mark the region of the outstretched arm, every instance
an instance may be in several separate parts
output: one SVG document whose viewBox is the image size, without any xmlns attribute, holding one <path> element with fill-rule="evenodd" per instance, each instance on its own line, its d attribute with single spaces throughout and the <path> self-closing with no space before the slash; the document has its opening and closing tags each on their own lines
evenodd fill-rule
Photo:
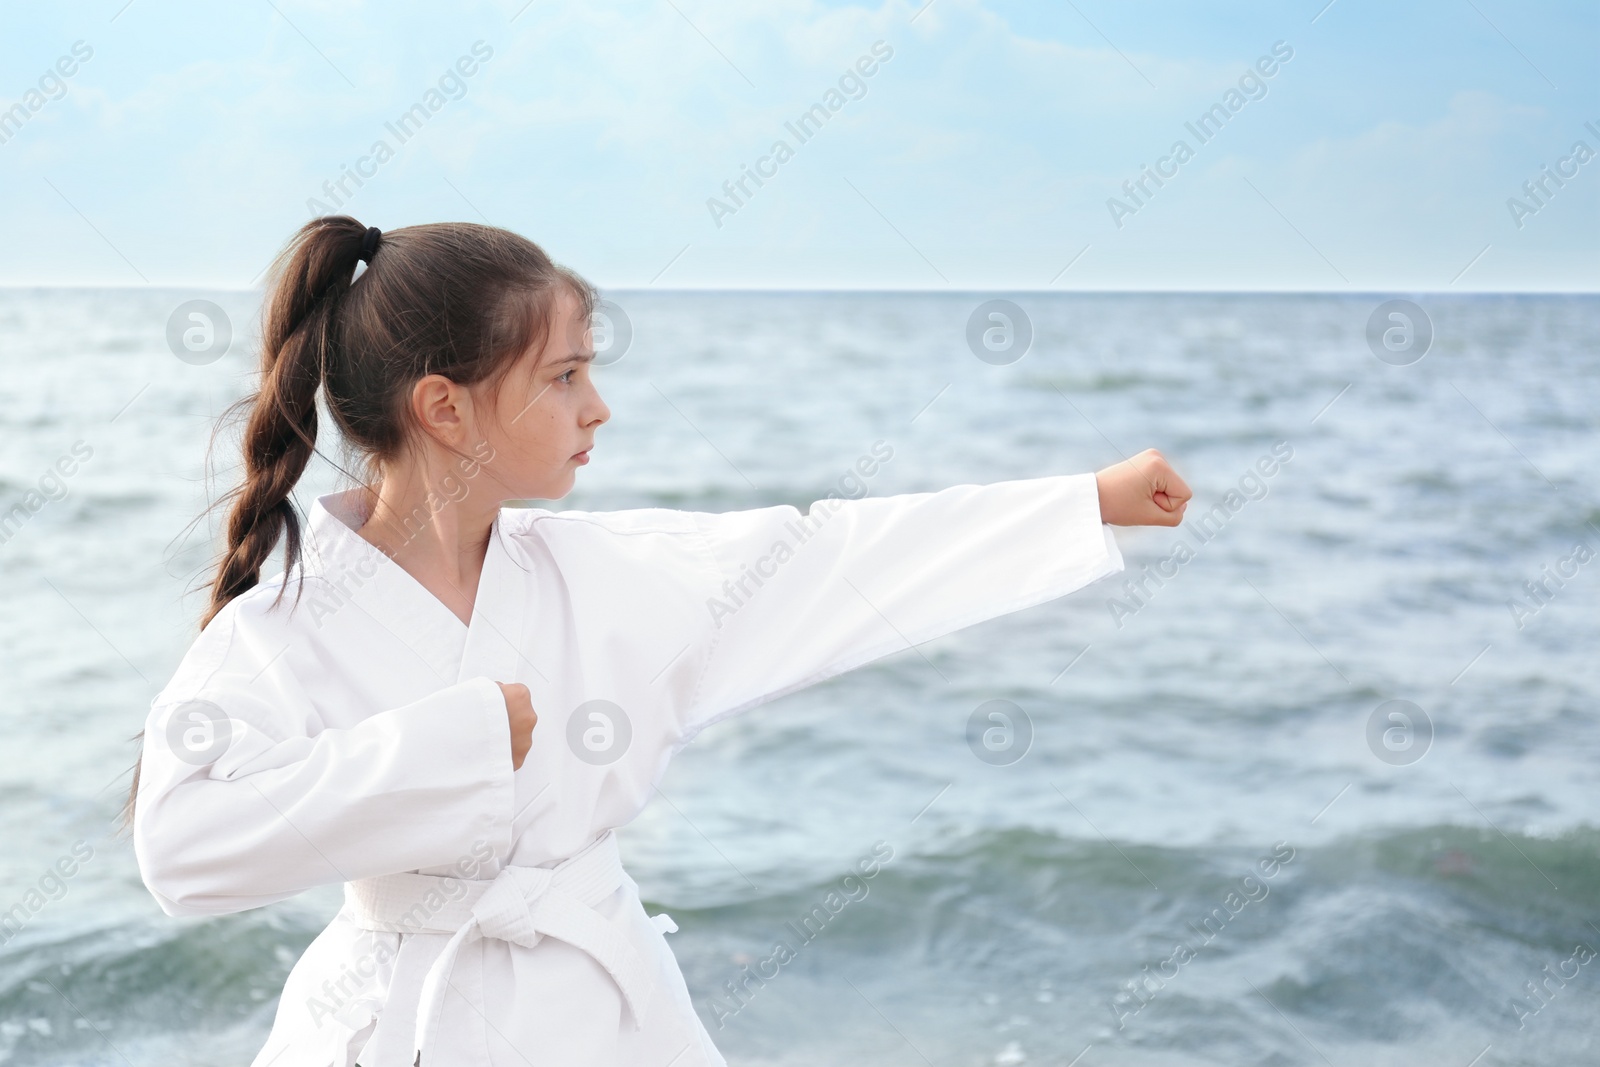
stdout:
<svg viewBox="0 0 1600 1067">
<path fill-rule="evenodd" d="M 1115 540 L 1106 525 L 1177 525 L 1190 490 L 1157 452 L 1148 451 L 1100 472 L 955 486 L 935 492 L 816 501 L 805 515 L 790 504 L 728 513 L 693 513 L 707 549 L 701 592 L 711 625 L 711 649 L 684 723 L 688 738 L 710 723 L 958 629 L 1065 595 L 1124 567 Z"/>
</svg>

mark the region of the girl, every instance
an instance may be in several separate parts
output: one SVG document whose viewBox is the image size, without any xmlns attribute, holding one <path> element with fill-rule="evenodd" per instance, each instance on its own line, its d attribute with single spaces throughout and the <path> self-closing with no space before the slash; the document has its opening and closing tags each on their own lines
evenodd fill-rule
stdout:
<svg viewBox="0 0 1600 1067">
<path fill-rule="evenodd" d="M 344 883 L 345 905 L 290 971 L 258 1067 L 504 1067 L 531 1063 L 681 1067 L 724 1064 L 697 1016 L 666 938 L 671 918 L 645 915 L 635 882 L 619 867 L 614 831 L 639 814 L 670 758 L 710 724 L 936 636 L 1069 593 L 1124 566 L 1107 524 L 1178 525 L 1190 491 L 1154 450 L 1092 475 L 1059 475 L 880 498 L 837 499 L 719 514 L 653 508 L 598 513 L 501 507 L 508 500 L 562 498 L 610 414 L 590 378 L 593 288 L 522 236 L 470 224 L 417 225 L 386 234 L 340 215 L 308 222 L 275 263 L 264 317 L 260 390 L 245 400 L 244 481 L 231 495 L 226 544 L 201 632 L 149 712 L 128 810 L 141 877 L 167 915 L 213 915 L 260 907 L 322 884 Z M 372 484 L 318 498 L 303 529 L 290 498 L 317 445 L 319 392 L 344 440 L 367 458 Z M 262 582 L 261 569 L 281 542 L 285 572 Z"/>
</svg>

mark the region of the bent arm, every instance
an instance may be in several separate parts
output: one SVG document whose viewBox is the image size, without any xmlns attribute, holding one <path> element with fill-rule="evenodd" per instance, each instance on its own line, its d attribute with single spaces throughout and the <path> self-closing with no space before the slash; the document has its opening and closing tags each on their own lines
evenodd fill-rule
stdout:
<svg viewBox="0 0 1600 1067">
<path fill-rule="evenodd" d="M 313 736 L 279 737 L 281 719 L 258 692 L 223 686 L 209 688 L 193 701 L 156 705 L 149 716 L 133 842 L 141 876 L 168 915 L 218 914 L 245 910 L 291 897 L 310 887 L 457 862 L 485 843 L 503 856 L 509 849 L 513 789 L 509 731 L 503 695 L 494 681 L 481 678 L 452 685 L 406 706 L 374 714 L 351 728 L 322 730 Z M 168 729 L 173 714 L 184 715 L 203 730 L 206 705 L 223 710 L 223 742 L 205 745 L 199 755 L 183 751 L 183 727 Z"/>
<path fill-rule="evenodd" d="M 1096 476 L 1078 474 L 954 486 L 937 492 L 815 502 L 806 515 L 787 505 L 722 514 L 694 513 L 708 551 L 706 609 L 713 627 L 711 651 L 689 709 L 688 736 L 718 720 L 954 630 L 1063 596 L 1124 567 L 1111 530 L 1102 524 Z"/>
</svg>

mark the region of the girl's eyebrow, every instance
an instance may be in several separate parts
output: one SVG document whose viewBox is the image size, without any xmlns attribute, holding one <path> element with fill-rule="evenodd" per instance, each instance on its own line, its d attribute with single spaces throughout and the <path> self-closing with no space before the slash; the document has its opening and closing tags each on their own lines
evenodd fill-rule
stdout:
<svg viewBox="0 0 1600 1067">
<path fill-rule="evenodd" d="M 559 366 L 567 363 L 592 362 L 596 357 L 596 353 L 592 351 L 579 353 L 577 352 L 572 353 L 561 359 L 553 362 L 550 366 Z"/>
</svg>

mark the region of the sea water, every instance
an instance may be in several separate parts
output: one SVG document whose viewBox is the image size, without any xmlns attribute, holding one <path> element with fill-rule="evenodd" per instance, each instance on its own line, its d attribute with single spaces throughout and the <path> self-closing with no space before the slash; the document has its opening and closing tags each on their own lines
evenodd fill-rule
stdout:
<svg viewBox="0 0 1600 1067">
<path fill-rule="evenodd" d="M 621 844 L 650 910 L 674 916 L 672 943 L 704 1022 L 732 1064 L 1544 1064 L 1600 1061 L 1600 674 L 1599 301 L 1590 297 L 1410 295 L 1432 337 L 1398 353 L 1368 335 L 1385 295 L 608 292 L 614 331 L 596 380 L 613 413 L 571 495 L 547 508 L 727 510 L 1093 470 L 1159 447 L 1196 491 L 1182 529 L 1119 529 L 1128 571 L 1070 596 L 918 646 L 710 729 L 680 754 Z M 287 970 L 340 904 L 336 885 L 269 908 L 200 921 L 165 918 L 142 885 L 128 839 L 111 833 L 146 708 L 194 636 L 220 520 L 203 509 L 236 478 L 237 440 L 216 418 L 253 384 L 259 293 L 159 290 L 0 291 L 0 507 L 13 516 L 0 544 L 0 665 L 7 683 L 1 767 L 0 1061 L 15 1064 L 244 1064 L 262 1044 Z M 227 350 L 168 343 L 175 311 L 199 298 L 216 304 L 232 328 Z M 326 432 L 299 502 L 336 487 L 346 458 Z M 1015 305 L 995 320 L 981 306 L 1000 297 Z"/>
</svg>

